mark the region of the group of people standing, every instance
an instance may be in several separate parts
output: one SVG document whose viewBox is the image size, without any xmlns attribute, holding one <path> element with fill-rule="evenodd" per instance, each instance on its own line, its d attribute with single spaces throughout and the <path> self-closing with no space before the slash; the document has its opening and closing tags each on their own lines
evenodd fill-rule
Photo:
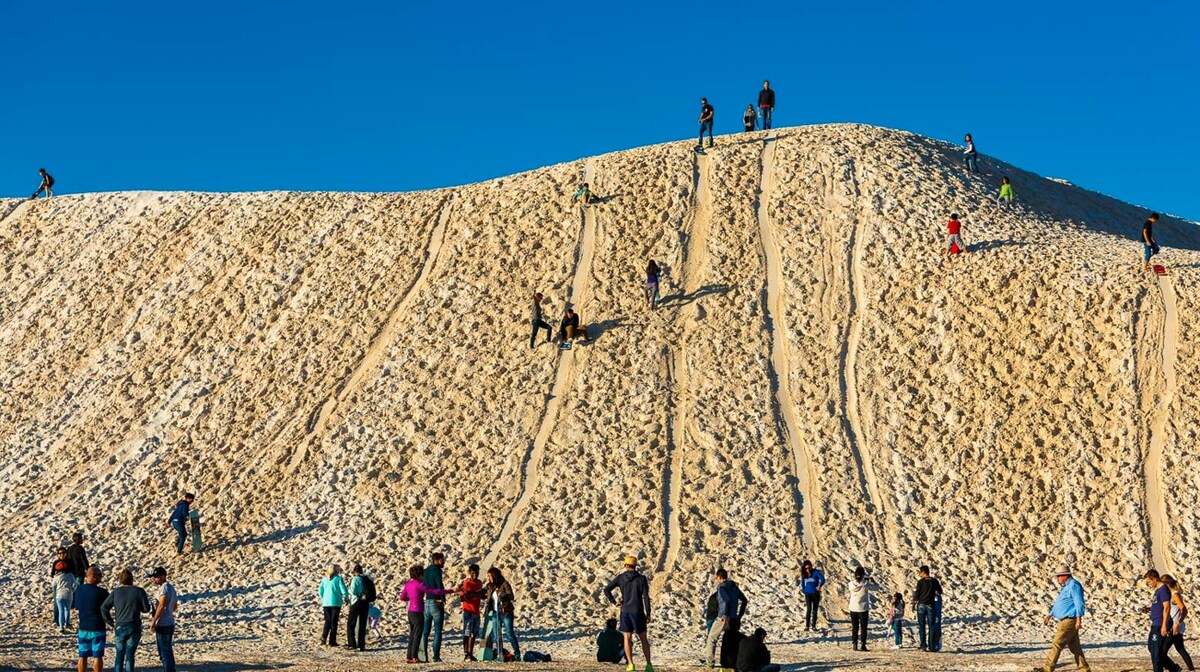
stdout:
<svg viewBox="0 0 1200 672">
<path fill-rule="evenodd" d="M 775 105 L 775 91 L 771 89 L 769 81 L 764 81 L 758 96 L 758 108 L 757 113 L 753 104 L 748 105 L 743 117 L 743 122 L 746 133 L 759 129 L 759 120 L 761 115 L 761 130 L 768 130 L 772 128 L 772 118 Z M 698 120 L 699 126 L 699 136 L 696 151 L 702 153 L 704 148 L 704 135 L 708 134 L 708 147 L 714 147 L 713 134 L 715 111 L 707 98 L 702 98 L 700 115 Z"/>
</svg>

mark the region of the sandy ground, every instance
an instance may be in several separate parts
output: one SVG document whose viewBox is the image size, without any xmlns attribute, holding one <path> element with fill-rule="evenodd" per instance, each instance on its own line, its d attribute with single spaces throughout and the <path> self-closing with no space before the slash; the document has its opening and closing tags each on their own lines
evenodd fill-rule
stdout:
<svg viewBox="0 0 1200 672">
<path fill-rule="evenodd" d="M 50 621 L 47 570 L 51 550 L 78 529 L 102 567 L 168 565 L 183 596 L 180 619 L 193 659 L 309 665 L 307 648 L 320 630 L 315 588 L 325 565 L 363 563 L 379 582 L 386 618 L 399 625 L 396 592 L 408 565 L 446 551 L 448 579 L 461 580 L 465 563 L 487 559 L 505 568 L 518 593 L 517 624 L 537 648 L 585 660 L 592 630 L 614 612 L 599 595 L 626 552 L 639 556 L 652 580 L 655 618 L 667 660 L 689 661 L 712 568 L 726 565 L 751 599 L 750 619 L 782 643 L 800 640 L 799 562 L 811 556 L 831 577 L 825 616 L 845 619 L 845 582 L 854 563 L 867 565 L 887 591 L 911 592 L 916 565 L 928 561 L 951 593 L 945 617 L 971 626 L 950 639 L 972 653 L 941 656 L 932 669 L 1026 664 L 1048 634 L 1029 626 L 1054 596 L 1053 567 L 1072 562 L 1106 642 L 1140 642 L 1141 571 L 1152 563 L 1190 579 L 1197 568 L 1198 354 L 1191 338 L 1200 263 L 1200 229 L 1168 216 L 1156 228 L 1170 274 L 1161 280 L 1141 269 L 1138 236 L 1148 211 L 984 157 L 980 176 L 963 172 L 957 148 L 905 132 L 835 124 L 725 137 L 703 156 L 684 142 L 630 150 L 459 188 L 408 194 L 249 193 L 124 193 L 63 196 L 44 203 L 0 199 L 0 253 L 6 290 L 0 297 L 0 606 L 9 616 L 0 661 L 58 665 L 58 645 L 22 642 Z M 553 322 L 572 303 L 596 338 L 567 352 L 528 343 L 529 296 L 537 289 L 548 294 Z M 183 490 L 196 490 L 209 546 L 176 559 L 165 524 L 169 509 Z M 828 644 L 786 649 L 799 670 L 861 665 Z M 940 256 L 948 214 L 960 212 L 971 253 L 950 260 Z M 650 256 L 666 268 L 662 305 L 650 311 L 642 297 L 643 267 Z M 586 178 L 603 198 L 589 209 L 573 205 L 569 195 Z M 1010 211 L 994 204 L 1001 174 L 1013 179 L 1018 203 Z M 391 665 L 396 651 L 368 655 Z"/>
</svg>

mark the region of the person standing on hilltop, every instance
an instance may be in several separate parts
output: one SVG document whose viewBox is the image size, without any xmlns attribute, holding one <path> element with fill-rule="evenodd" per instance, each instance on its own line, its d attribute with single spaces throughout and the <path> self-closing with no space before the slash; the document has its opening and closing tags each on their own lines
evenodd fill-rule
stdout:
<svg viewBox="0 0 1200 672">
<path fill-rule="evenodd" d="M 703 151 L 703 136 L 707 130 L 709 137 L 709 148 L 713 147 L 713 132 L 714 110 L 706 98 L 701 98 L 702 107 L 699 121 L 700 129 L 697 150 Z"/>
<path fill-rule="evenodd" d="M 825 583 L 825 576 L 819 569 L 815 569 L 811 561 L 806 559 L 802 564 L 802 590 L 805 600 L 805 630 L 813 630 L 817 628 L 817 621 L 822 594 L 822 590 Z"/>
<path fill-rule="evenodd" d="M 39 173 L 41 180 L 39 187 L 30 198 L 30 200 L 36 199 L 40 194 L 45 193 L 45 198 L 53 197 L 53 193 L 52 189 L 55 182 L 52 176 L 43 168 L 39 168 Z"/>
<path fill-rule="evenodd" d="M 552 333 L 551 326 L 543 319 L 542 306 L 548 304 L 549 300 L 544 298 L 540 292 L 535 292 L 532 305 L 531 318 L 532 329 L 530 337 L 530 349 L 535 348 L 535 342 L 539 329 L 545 329 L 547 336 L 547 342 L 552 342 Z"/>
<path fill-rule="evenodd" d="M 1150 262 L 1151 256 L 1158 253 L 1159 247 L 1153 232 L 1154 225 L 1158 222 L 1160 217 L 1158 213 L 1154 212 L 1149 217 L 1143 224 L 1142 233 L 1142 240 L 1144 248 L 1144 264 L 1146 269 L 1151 269 L 1151 264 Z"/>
<path fill-rule="evenodd" d="M 748 133 L 756 130 L 757 122 L 757 114 L 754 109 L 753 105 L 748 105 L 746 110 L 743 115 L 744 131 Z"/>
<path fill-rule="evenodd" d="M 650 621 L 651 607 L 649 593 L 649 583 L 645 576 L 637 570 L 637 558 L 631 555 L 624 558 L 624 571 L 612 579 L 603 590 L 605 598 L 620 609 L 620 620 L 619 629 L 623 634 L 625 656 L 627 661 L 626 672 L 634 671 L 632 640 L 634 633 L 639 637 L 646 662 L 645 672 L 653 672 L 650 645 L 648 639 L 648 625 Z M 618 587 L 622 593 L 619 601 L 615 599 L 614 592 Z"/>
<path fill-rule="evenodd" d="M 421 643 L 418 659 L 424 662 L 430 662 L 430 648 L 432 643 L 432 662 L 441 662 L 440 654 L 443 628 L 445 619 L 444 596 L 449 593 L 445 592 L 443 570 L 445 563 L 444 553 L 436 552 L 431 555 L 431 562 L 423 571 L 422 583 L 428 589 L 425 598 Z"/>
<path fill-rule="evenodd" d="M 770 130 L 772 127 L 772 115 L 775 104 L 775 93 L 770 87 L 769 81 L 763 81 L 763 89 L 759 92 L 758 103 L 762 116 L 762 126 L 763 130 Z"/>
<path fill-rule="evenodd" d="M 1057 623 L 1055 634 L 1050 651 L 1043 667 L 1034 669 L 1040 672 L 1053 672 L 1063 648 L 1068 648 L 1073 655 L 1078 669 L 1084 672 L 1089 672 L 1090 668 L 1085 658 L 1080 643 L 1079 632 L 1082 627 L 1082 619 L 1085 613 L 1084 591 L 1080 583 L 1072 577 L 1070 569 L 1064 565 L 1056 575 L 1056 580 L 1061 587 L 1060 593 L 1043 619 L 1043 624 L 1048 625 L 1053 621 Z"/>
<path fill-rule="evenodd" d="M 961 236 L 961 229 L 962 225 L 958 218 L 958 213 L 953 213 L 948 223 L 947 248 L 945 255 L 959 254 L 959 252 L 966 253 L 968 250 Z"/>
<path fill-rule="evenodd" d="M 964 163 L 966 164 L 968 170 L 973 173 L 978 173 L 977 160 L 978 155 L 971 135 L 969 133 L 965 135 Z"/>
<path fill-rule="evenodd" d="M 717 618 L 707 634 L 705 654 L 701 661 L 702 666 L 710 666 L 719 667 L 717 658 L 718 644 L 730 621 L 736 619 L 741 622 L 749 602 L 735 582 L 729 579 L 727 570 L 719 567 L 714 574 L 714 580 L 717 584 L 718 604 Z"/>
<path fill-rule="evenodd" d="M 72 544 L 66 548 L 66 556 L 71 565 L 71 571 L 76 577 L 78 583 L 82 584 L 84 580 L 86 571 L 90 565 L 86 551 L 83 546 L 83 535 L 79 532 L 75 532 L 72 536 Z"/>
<path fill-rule="evenodd" d="M 169 519 L 169 525 L 176 533 L 176 542 L 177 554 L 182 554 L 187 536 L 186 525 L 189 518 L 189 513 L 190 507 L 195 498 L 192 493 L 186 493 L 183 498 L 175 506 Z"/>
<path fill-rule="evenodd" d="M 75 590 L 72 606 L 77 612 L 77 622 L 78 672 L 85 672 L 89 658 L 93 659 L 93 672 L 101 672 L 107 637 L 107 628 L 102 608 L 109 596 L 109 592 L 99 585 L 103 573 L 97 566 L 89 566 L 86 570 L 86 583 Z"/>
</svg>

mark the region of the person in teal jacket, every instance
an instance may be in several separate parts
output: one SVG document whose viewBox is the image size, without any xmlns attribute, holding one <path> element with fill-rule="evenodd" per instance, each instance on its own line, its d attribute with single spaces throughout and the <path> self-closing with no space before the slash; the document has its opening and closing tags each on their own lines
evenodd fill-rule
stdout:
<svg viewBox="0 0 1200 672">
<path fill-rule="evenodd" d="M 341 576 L 342 569 L 334 563 L 329 569 L 326 577 L 322 579 L 317 592 L 323 609 L 324 623 L 321 638 L 322 645 L 337 647 L 337 632 L 340 621 L 340 614 L 342 606 L 348 602 L 348 592 L 344 581 Z"/>
</svg>

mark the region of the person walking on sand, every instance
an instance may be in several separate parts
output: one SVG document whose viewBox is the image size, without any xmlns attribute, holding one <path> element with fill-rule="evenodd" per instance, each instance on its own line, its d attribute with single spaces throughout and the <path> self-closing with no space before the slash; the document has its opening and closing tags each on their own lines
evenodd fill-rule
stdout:
<svg viewBox="0 0 1200 672">
<path fill-rule="evenodd" d="M 481 623 L 481 602 L 486 593 L 483 582 L 479 580 L 480 568 L 478 564 L 471 564 L 468 568 L 468 576 L 460 585 L 458 593 L 462 609 L 463 627 L 463 646 L 466 661 L 475 661 L 474 649 L 475 644 L 479 636 Z"/>
<path fill-rule="evenodd" d="M 78 584 L 75 576 L 70 570 L 70 563 L 66 558 L 64 548 L 59 548 L 57 552 L 59 558 L 53 565 L 51 583 L 52 588 L 55 623 L 60 633 L 66 633 L 70 623 L 70 608 Z"/>
<path fill-rule="evenodd" d="M 748 605 L 748 600 L 734 581 L 730 580 L 726 569 L 720 567 L 714 574 L 714 580 L 717 584 L 718 604 L 717 618 L 714 622 L 707 635 L 704 656 L 701 660 L 701 665 L 719 667 L 719 662 L 717 658 L 717 648 L 723 632 L 727 629 L 730 619 L 742 620 Z"/>
<path fill-rule="evenodd" d="M 93 659 L 93 672 L 101 672 L 107 637 L 107 628 L 104 616 L 103 606 L 109 597 L 109 592 L 98 585 L 103 575 L 97 566 L 89 566 L 85 571 L 85 583 L 76 589 L 71 606 L 77 611 L 77 622 L 78 626 L 77 639 L 78 657 L 77 672 L 86 672 L 88 659 Z"/>
<path fill-rule="evenodd" d="M 901 648 L 902 644 L 903 626 L 903 621 L 905 613 L 905 602 L 902 594 L 897 592 L 893 596 L 891 607 L 887 623 L 893 633 L 894 641 L 893 650 L 897 650 Z"/>
<path fill-rule="evenodd" d="M 422 582 L 427 589 L 421 643 L 418 658 L 421 662 L 430 662 L 430 648 L 432 648 L 432 662 L 441 662 L 440 652 L 445 619 L 444 596 L 454 591 L 445 592 L 443 570 L 445 563 L 444 553 L 436 552 L 431 555 L 431 562 L 423 571 Z"/>
<path fill-rule="evenodd" d="M 648 579 L 637 570 L 637 558 L 631 555 L 624 558 L 624 571 L 612 579 L 603 590 L 605 598 L 620 609 L 619 629 L 623 634 L 624 651 L 627 662 L 626 671 L 630 672 L 634 669 L 633 658 L 632 638 L 635 633 L 640 640 L 643 654 L 646 662 L 645 668 L 646 672 L 653 672 L 651 649 L 648 639 L 648 628 L 651 610 Z M 621 592 L 621 600 L 616 600 L 613 593 L 618 587 Z"/>
<path fill-rule="evenodd" d="M 743 115 L 744 131 L 748 133 L 756 130 L 757 124 L 757 115 L 752 104 L 747 106 L 747 108 Z"/>
<path fill-rule="evenodd" d="M 373 597 L 373 588 L 369 592 L 367 588 L 370 579 L 364 575 L 363 570 L 360 564 L 355 564 L 351 571 L 352 577 L 348 590 L 348 596 L 349 604 L 347 626 L 347 649 L 365 650 L 369 611 L 369 607 Z"/>
<path fill-rule="evenodd" d="M 532 305 L 531 318 L 532 329 L 530 337 L 530 349 L 534 349 L 536 338 L 540 329 L 546 329 L 547 342 L 552 342 L 552 332 L 549 323 L 543 319 L 542 306 L 548 305 L 549 300 L 543 297 L 542 293 L 535 292 Z"/>
<path fill-rule="evenodd" d="M 79 532 L 75 532 L 72 536 L 72 544 L 66 548 L 66 556 L 71 565 L 71 570 L 80 585 L 84 582 L 86 572 L 90 565 L 86 551 L 83 546 L 83 535 Z"/>
<path fill-rule="evenodd" d="M 1153 592 L 1152 601 L 1149 607 L 1143 610 L 1149 613 L 1150 629 L 1147 645 L 1150 655 L 1153 672 L 1161 672 L 1165 669 L 1171 672 L 1180 672 L 1181 667 L 1169 657 L 1169 636 L 1173 629 L 1170 613 L 1172 604 L 1172 596 L 1169 587 L 1163 583 L 1157 570 L 1151 569 L 1145 573 L 1144 578 L 1147 585 Z"/>
<path fill-rule="evenodd" d="M 338 565 L 333 563 L 329 568 L 327 573 L 318 586 L 317 594 L 320 600 L 324 618 L 324 622 L 321 637 L 321 644 L 333 647 L 337 647 L 337 633 L 339 628 L 341 608 L 346 604 L 348 597 L 345 583 L 341 576 L 342 568 Z"/>
<path fill-rule="evenodd" d="M 409 631 L 409 638 L 407 652 L 407 663 L 416 663 L 421 662 L 418 657 L 424 630 L 425 610 L 428 596 L 442 596 L 454 592 L 449 590 L 428 588 L 422 581 L 424 571 L 420 565 L 413 565 L 409 570 L 410 579 L 401 590 L 399 600 L 407 603 Z"/>
<path fill-rule="evenodd" d="M 484 621 L 490 621 L 494 613 L 498 613 L 500 617 L 500 629 L 506 630 L 513 649 L 512 653 L 516 661 L 521 659 L 519 642 L 515 633 L 514 625 L 515 617 L 515 593 L 510 582 L 505 579 L 501 570 L 497 567 L 491 567 L 487 572 L 488 582 L 486 588 L 486 606 L 484 616 Z M 494 640 L 497 659 L 502 659 L 501 650 L 502 632 L 493 632 L 491 637 L 485 643 L 485 647 L 490 646 Z"/>
<path fill-rule="evenodd" d="M 150 627 L 155 636 L 157 650 L 164 672 L 176 672 L 176 666 L 173 645 L 176 624 L 174 616 L 178 601 L 177 593 L 173 585 L 168 582 L 166 568 L 156 567 L 149 577 L 157 587 L 153 600 L 153 610 Z"/>
<path fill-rule="evenodd" d="M 1184 640 L 1185 627 L 1184 623 L 1189 611 L 1184 602 L 1178 582 L 1171 575 L 1162 575 L 1162 581 L 1171 591 L 1172 598 L 1170 614 L 1172 625 L 1169 637 L 1168 648 L 1175 648 L 1190 672 L 1195 670 L 1192 660 L 1185 647 Z"/>
<path fill-rule="evenodd" d="M 645 294 L 649 308 L 654 308 L 658 305 L 660 288 L 661 269 L 654 259 L 649 259 L 646 269 L 646 277 Z"/>
<path fill-rule="evenodd" d="M 176 543 L 177 555 L 182 554 L 185 543 L 187 537 L 186 526 L 188 520 L 190 507 L 196 497 L 191 493 L 185 493 L 184 497 L 175 506 L 169 518 L 169 526 L 176 532 Z"/>
<path fill-rule="evenodd" d="M 781 668 L 778 664 L 771 663 L 771 653 L 765 645 L 767 632 L 759 626 L 752 635 L 743 639 L 739 647 L 736 663 L 736 672 L 780 672 Z"/>
<path fill-rule="evenodd" d="M 126 567 L 118 575 L 119 586 L 107 597 L 102 606 L 105 621 L 114 628 L 115 655 L 114 668 L 115 672 L 135 672 L 135 655 L 142 636 L 142 614 L 152 611 L 148 596 L 141 587 L 133 585 L 133 573 Z"/>
<path fill-rule="evenodd" d="M 1006 207 L 1011 208 L 1014 200 L 1014 195 L 1013 188 L 1008 177 L 1002 177 L 1002 182 L 997 199 L 997 206 L 1004 204 Z"/>
<path fill-rule="evenodd" d="M 852 628 L 852 642 L 854 650 L 867 651 L 868 618 L 870 607 L 870 591 L 880 589 L 879 585 L 867 576 L 864 568 L 861 565 L 855 568 L 853 577 L 848 584 L 848 599 L 850 616 Z"/>
<path fill-rule="evenodd" d="M 1079 633 L 1082 627 L 1082 619 L 1086 611 L 1083 589 L 1079 581 L 1072 577 L 1069 567 L 1064 565 L 1056 574 L 1056 581 L 1061 587 L 1060 593 L 1043 619 L 1043 625 L 1049 625 L 1052 621 L 1057 624 L 1053 641 L 1045 663 L 1042 667 L 1033 669 L 1037 672 L 1052 672 L 1057 663 L 1063 648 L 1068 648 L 1074 657 L 1077 668 L 1084 672 L 1088 672 L 1090 668 L 1085 658 L 1080 642 Z"/>
<path fill-rule="evenodd" d="M 41 178 L 40 184 L 38 188 L 30 198 L 30 200 L 36 199 L 40 194 L 45 193 L 45 198 L 53 197 L 53 187 L 55 182 L 52 176 L 43 168 L 39 168 L 38 172 Z"/>
<path fill-rule="evenodd" d="M 815 569 L 811 561 L 807 559 L 802 562 L 801 588 L 805 599 L 805 630 L 813 630 L 817 628 L 817 620 L 822 594 L 822 590 L 825 583 L 825 576 L 819 569 Z"/>
<path fill-rule="evenodd" d="M 965 134 L 964 162 L 968 170 L 973 173 L 978 173 L 977 160 L 978 155 L 971 134 Z"/>
<path fill-rule="evenodd" d="M 772 116 L 775 105 L 775 93 L 770 87 L 769 81 L 764 81 L 762 90 L 759 92 L 758 103 L 762 116 L 762 126 L 763 130 L 770 130 L 772 127 Z"/>
<path fill-rule="evenodd" d="M 584 206 L 589 205 L 593 202 L 594 198 L 589 185 L 586 181 L 575 193 L 572 198 L 573 202 L 581 201 Z"/>
<path fill-rule="evenodd" d="M 1153 232 L 1154 225 L 1158 222 L 1160 217 L 1158 213 L 1154 211 L 1143 224 L 1142 233 L 1142 239 L 1144 250 L 1144 263 L 1146 269 L 1151 269 L 1151 264 L 1150 262 L 1151 256 L 1158 253 L 1159 247 Z"/>
<path fill-rule="evenodd" d="M 961 224 L 958 214 L 954 212 L 951 216 L 947 226 L 947 248 L 945 254 L 947 256 L 959 253 L 966 253 L 968 250 L 961 236 Z"/>
<path fill-rule="evenodd" d="M 928 565 L 922 565 L 919 569 L 919 576 L 914 593 L 913 600 L 916 610 L 918 625 L 919 645 L 920 651 L 929 651 L 931 647 L 931 641 L 934 637 L 935 619 L 934 609 L 936 601 L 942 597 L 942 587 L 939 581 L 930 575 L 930 569 Z"/>
<path fill-rule="evenodd" d="M 697 150 L 703 151 L 703 136 L 707 130 L 709 137 L 708 147 L 713 147 L 713 133 L 714 111 L 713 107 L 708 103 L 707 98 L 702 98 L 701 101 L 702 108 L 699 120 L 700 129 Z"/>
</svg>

